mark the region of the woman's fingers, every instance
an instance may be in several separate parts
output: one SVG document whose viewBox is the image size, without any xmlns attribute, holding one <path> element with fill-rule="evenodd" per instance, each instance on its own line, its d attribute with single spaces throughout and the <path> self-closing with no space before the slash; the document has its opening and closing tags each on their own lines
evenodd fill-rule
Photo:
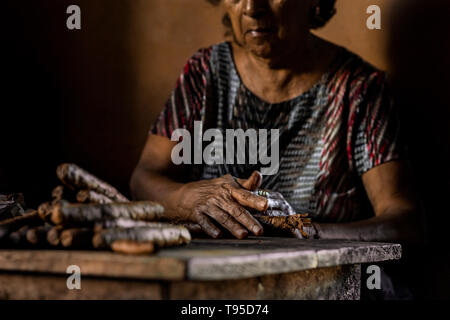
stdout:
<svg viewBox="0 0 450 320">
<path fill-rule="evenodd" d="M 222 234 L 222 233 L 209 219 L 199 208 L 196 208 L 192 211 L 194 211 L 194 221 L 198 223 L 201 227 L 203 231 L 211 237 L 214 238 L 219 238 Z"/>
<path fill-rule="evenodd" d="M 266 198 L 256 195 L 249 191 L 239 188 L 239 189 L 227 184 L 222 185 L 238 203 L 245 207 L 251 208 L 260 211 L 266 211 L 268 207 L 268 201 Z"/>
<path fill-rule="evenodd" d="M 251 176 L 247 179 L 237 179 L 240 185 L 244 188 L 250 191 L 254 191 L 261 187 L 262 181 L 262 176 L 258 171 L 254 171 Z"/>
<path fill-rule="evenodd" d="M 234 235 L 237 239 L 242 239 L 248 236 L 248 231 L 234 219 L 232 215 L 215 205 L 210 205 L 203 211 L 209 216 L 213 218 L 224 227 Z"/>
<path fill-rule="evenodd" d="M 238 203 L 234 203 L 232 199 L 228 200 L 224 200 L 219 202 L 220 207 L 226 211 L 233 216 L 233 218 L 237 221 L 247 229 L 251 231 L 254 235 L 259 236 L 263 234 L 263 228 L 259 222 L 245 209 L 240 205 Z"/>
</svg>

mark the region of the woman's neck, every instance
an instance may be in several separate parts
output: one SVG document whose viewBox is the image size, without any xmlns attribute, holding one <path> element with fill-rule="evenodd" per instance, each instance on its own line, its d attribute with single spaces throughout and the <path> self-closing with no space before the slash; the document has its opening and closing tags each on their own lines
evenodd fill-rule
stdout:
<svg viewBox="0 0 450 320">
<path fill-rule="evenodd" d="M 259 57 L 253 54 L 244 48 L 233 43 L 233 53 L 237 68 L 243 82 L 246 87 L 265 101 L 273 103 L 289 100 L 304 93 L 320 80 L 321 76 L 326 72 L 328 67 L 335 52 L 332 50 L 334 46 L 310 34 L 307 40 L 299 42 L 301 46 L 284 51 L 276 57 L 270 58 Z"/>
</svg>

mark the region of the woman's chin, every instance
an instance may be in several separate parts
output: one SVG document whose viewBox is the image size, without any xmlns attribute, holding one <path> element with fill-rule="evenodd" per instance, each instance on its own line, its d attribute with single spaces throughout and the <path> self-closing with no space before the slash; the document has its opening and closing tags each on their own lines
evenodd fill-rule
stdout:
<svg viewBox="0 0 450 320">
<path fill-rule="evenodd" d="M 268 43 L 263 43 L 265 44 L 257 44 L 247 45 L 247 50 L 253 54 L 255 56 L 260 58 L 269 59 L 273 57 L 275 52 L 274 47 L 274 46 Z"/>
</svg>

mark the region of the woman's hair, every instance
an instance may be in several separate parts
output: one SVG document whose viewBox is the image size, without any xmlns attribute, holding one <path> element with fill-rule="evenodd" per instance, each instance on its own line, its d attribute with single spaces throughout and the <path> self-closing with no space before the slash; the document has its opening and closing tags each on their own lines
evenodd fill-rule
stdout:
<svg viewBox="0 0 450 320">
<path fill-rule="evenodd" d="M 311 8 L 310 13 L 310 23 L 311 29 L 317 29 L 322 27 L 326 25 L 329 20 L 335 15 L 336 11 L 335 6 L 336 0 L 319 0 L 319 4 L 318 8 L 316 7 Z M 223 18 L 223 23 L 227 28 L 231 28 L 231 22 L 227 14 Z M 219 5 L 222 0 L 208 0 L 206 1 L 214 5 Z"/>
</svg>

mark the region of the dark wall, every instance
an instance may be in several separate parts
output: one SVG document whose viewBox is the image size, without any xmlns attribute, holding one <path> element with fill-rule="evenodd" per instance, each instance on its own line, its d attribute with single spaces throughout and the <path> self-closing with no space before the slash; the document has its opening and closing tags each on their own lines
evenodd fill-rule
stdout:
<svg viewBox="0 0 450 320">
<path fill-rule="evenodd" d="M 413 166 L 417 189 L 422 198 L 427 220 L 428 244 L 418 255 L 421 265 L 416 265 L 421 273 L 411 275 L 413 282 L 423 280 L 425 284 L 425 295 L 430 298 L 443 297 L 450 298 L 450 252 L 448 248 L 449 242 L 450 209 L 449 205 L 450 183 L 450 82 L 449 78 L 450 70 L 450 23 L 448 19 L 450 15 L 450 5 L 447 1 L 431 0 L 427 1 L 415 0 L 404 0 L 399 2 L 393 14 L 390 37 L 389 53 L 397 105 L 401 108 L 404 134 L 409 146 L 410 158 Z"/>
<path fill-rule="evenodd" d="M 133 123 L 133 113 L 135 80 L 128 40 L 130 25 L 130 0 L 109 1 L 106 7 L 102 1 L 64 1 L 41 0 L 37 1 L 8 1 L 4 10 L 6 37 L 2 47 L 7 56 L 3 60 L 2 74 L 3 82 L 2 106 L 0 187 L 2 191 L 25 191 L 28 202 L 34 205 L 48 198 L 49 191 L 54 184 L 55 169 L 57 164 L 63 161 L 75 162 L 103 177 L 126 192 L 128 176 L 137 158 L 144 136 L 136 134 L 136 129 Z M 69 31 L 66 27 L 66 8 L 71 4 L 79 4 L 82 9 L 82 31 Z"/>
</svg>

